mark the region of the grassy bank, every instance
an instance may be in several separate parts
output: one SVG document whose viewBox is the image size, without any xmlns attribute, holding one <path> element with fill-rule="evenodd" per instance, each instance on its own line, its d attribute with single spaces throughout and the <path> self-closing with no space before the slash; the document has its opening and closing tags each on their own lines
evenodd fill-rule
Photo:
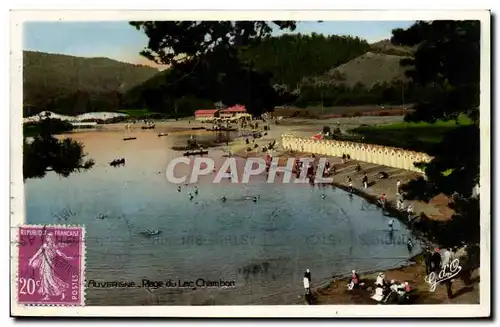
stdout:
<svg viewBox="0 0 500 327">
<path fill-rule="evenodd" d="M 310 106 L 306 108 L 291 107 L 275 108 L 273 114 L 275 116 L 318 119 L 339 118 L 369 116 L 396 116 L 405 115 L 409 109 L 404 109 L 399 106 L 386 106 L 382 107 L 378 105 L 367 105 L 365 106 L 338 106 L 332 107 Z M 404 108 L 410 108 L 408 105 Z"/>
<path fill-rule="evenodd" d="M 361 126 L 349 131 L 364 138 L 362 142 L 397 147 L 416 151 L 427 152 L 433 145 L 442 141 L 444 134 L 460 126 L 473 124 L 471 120 L 464 116 L 460 116 L 458 121 L 439 121 L 433 124 L 425 123 L 413 123 L 405 122 L 382 125 L 370 126 Z"/>
<path fill-rule="evenodd" d="M 128 115 L 130 118 L 135 119 L 144 119 L 154 117 L 159 117 L 164 115 L 162 114 L 150 111 L 149 109 L 124 109 L 122 110 L 117 111 L 119 112 Z"/>
</svg>

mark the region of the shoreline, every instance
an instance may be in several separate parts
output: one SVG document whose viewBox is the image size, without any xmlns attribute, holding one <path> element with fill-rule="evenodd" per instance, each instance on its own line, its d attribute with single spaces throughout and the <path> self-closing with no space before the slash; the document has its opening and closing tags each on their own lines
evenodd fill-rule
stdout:
<svg viewBox="0 0 500 327">
<path fill-rule="evenodd" d="M 403 224 L 412 232 L 414 239 L 422 245 L 432 248 L 439 248 L 441 245 L 436 235 L 437 231 L 429 227 L 434 223 L 445 223 L 449 221 L 454 213 L 448 206 L 448 200 L 445 196 L 439 195 L 428 203 L 414 200 L 410 201 L 405 200 L 405 208 L 410 204 L 414 207 L 412 223 L 409 223 L 406 211 L 398 210 L 394 205 L 396 197 L 396 181 L 400 180 L 403 185 L 421 174 L 413 172 L 354 160 L 342 163 L 341 158 L 329 156 L 324 156 L 337 168 L 334 176 L 328 176 L 334 180 L 329 184 L 346 192 L 349 191 L 347 176 L 351 176 L 353 183 L 353 194 L 361 197 L 371 204 L 376 204 L 378 197 L 385 193 L 387 198 L 387 205 L 385 209 L 389 216 L 399 220 Z M 460 262 L 464 268 L 464 276 L 453 280 L 453 296 L 449 299 L 444 285 L 438 286 L 434 292 L 429 291 L 429 284 L 425 281 L 426 273 L 422 253 L 417 253 L 408 259 L 407 264 L 383 270 L 388 281 L 393 279 L 400 282 L 408 281 L 416 291 L 416 304 L 440 304 L 449 303 L 472 304 L 479 303 L 479 268 L 470 263 L 473 259 L 467 259 L 468 250 L 463 247 L 454 251 L 455 257 L 463 258 Z M 349 273 L 338 276 L 332 276 L 329 281 L 321 280 L 317 286 L 312 282 L 311 292 L 313 296 L 313 304 L 379 304 L 370 298 L 372 292 L 364 291 L 370 295 L 347 291 L 346 286 L 349 279 Z M 274 157 L 280 157 L 279 166 L 283 164 L 281 159 L 309 156 L 313 153 L 288 153 L 279 148 L 281 144 L 277 144 Z M 369 285 L 375 282 L 376 274 L 379 270 L 374 269 L 360 274 L 361 279 Z M 243 149 L 233 155 L 245 158 L 254 156 L 263 157 L 264 153 L 256 151 L 247 152 Z M 260 149 L 273 139 L 269 137 L 255 141 Z M 365 189 L 361 181 L 364 171 L 367 174 L 370 186 Z M 376 177 L 382 170 L 390 174 L 387 179 L 380 179 Z M 361 172 L 356 172 L 355 167 L 358 162 L 361 166 Z M 305 301 L 303 294 L 300 301 Z"/>
</svg>

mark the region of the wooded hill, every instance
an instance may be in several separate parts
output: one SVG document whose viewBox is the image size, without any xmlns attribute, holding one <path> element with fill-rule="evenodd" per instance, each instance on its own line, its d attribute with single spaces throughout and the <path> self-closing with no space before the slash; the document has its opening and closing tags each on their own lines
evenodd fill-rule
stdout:
<svg viewBox="0 0 500 327">
<path fill-rule="evenodd" d="M 311 105 L 326 105 L 401 104 L 406 97 L 406 102 L 411 101 L 419 94 L 405 76 L 405 67 L 400 66 L 400 60 L 411 56 L 415 48 L 396 46 L 385 40 L 370 45 L 363 39 L 345 36 L 304 35 L 298 34 L 292 35 L 286 34 L 278 37 L 273 37 L 241 50 L 240 55 L 243 60 L 248 63 L 258 72 L 271 75 L 271 81 L 278 93 L 276 105 L 288 104 L 303 107 Z M 124 97 L 124 105 L 131 108 L 145 106 L 171 113 L 173 104 L 171 97 L 173 89 L 170 85 L 175 82 L 168 70 L 158 74 L 146 82 L 130 90 Z M 177 114 L 186 115 L 203 104 L 211 104 L 209 99 L 201 100 L 194 92 L 180 100 L 181 106 L 177 108 Z M 254 94 L 257 86 L 245 88 Z M 241 80 L 247 76 L 239 76 Z M 197 88 L 200 83 L 196 82 Z"/>
<path fill-rule="evenodd" d="M 157 69 L 151 67 L 120 62 L 107 58 L 87 58 L 56 54 L 28 51 L 23 51 L 23 104 L 25 116 L 45 110 L 72 115 L 90 111 L 104 110 L 109 111 L 120 109 L 122 94 L 131 88 L 147 80 L 158 73 Z"/>
<path fill-rule="evenodd" d="M 279 91 L 277 96 L 266 94 L 262 101 L 273 102 L 277 105 L 294 104 L 302 106 L 314 105 L 325 99 L 327 103 L 346 105 L 400 102 L 402 85 L 407 81 L 404 75 L 405 69 L 398 64 L 400 60 L 411 55 L 415 49 L 393 46 L 388 39 L 371 45 L 361 38 L 346 36 L 326 36 L 312 33 L 312 35 L 290 34 L 269 38 L 240 50 L 239 57 L 261 75 L 270 76 L 270 83 Z M 211 103 L 222 99 L 207 99 L 206 94 L 209 89 L 224 89 L 223 94 L 236 94 L 234 88 L 244 88 L 250 100 L 255 98 L 255 92 L 261 91 L 266 78 L 240 76 L 230 84 L 226 82 L 214 87 L 220 79 L 212 81 L 193 79 L 186 88 L 175 83 L 178 75 L 168 70 L 161 72 L 154 68 L 120 62 L 106 58 L 86 58 L 37 52 L 24 51 L 24 115 L 30 115 L 43 110 L 72 115 L 90 111 L 109 111 L 145 108 L 172 116 L 185 116 L 202 107 L 211 107 Z M 201 93 L 192 87 L 203 89 Z M 171 84 L 176 84 L 175 93 Z M 250 80 L 241 82 L 243 77 Z"/>
</svg>

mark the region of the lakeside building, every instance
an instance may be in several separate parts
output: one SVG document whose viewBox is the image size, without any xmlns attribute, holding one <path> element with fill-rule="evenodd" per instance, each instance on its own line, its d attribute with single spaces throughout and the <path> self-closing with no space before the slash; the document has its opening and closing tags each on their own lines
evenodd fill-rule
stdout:
<svg viewBox="0 0 500 327">
<path fill-rule="evenodd" d="M 201 109 L 194 112 L 196 122 L 197 121 L 205 122 L 220 121 L 236 121 L 243 118 L 251 119 L 251 115 L 247 113 L 245 106 L 240 105 L 236 105 L 231 107 L 220 109 Z"/>
<path fill-rule="evenodd" d="M 215 120 L 215 119 L 220 117 L 220 110 L 218 109 L 199 109 L 201 110 L 197 110 L 194 112 L 196 121 L 210 121 Z"/>
<path fill-rule="evenodd" d="M 250 118 L 251 118 L 251 115 L 247 113 L 245 106 L 239 105 L 235 105 L 235 106 L 220 110 L 220 117 L 222 118 L 229 119 Z"/>
</svg>

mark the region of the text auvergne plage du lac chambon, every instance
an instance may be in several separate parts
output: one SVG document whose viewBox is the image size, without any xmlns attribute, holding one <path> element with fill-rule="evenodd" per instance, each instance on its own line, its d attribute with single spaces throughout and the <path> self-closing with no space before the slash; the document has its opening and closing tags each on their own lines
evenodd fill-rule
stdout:
<svg viewBox="0 0 500 327">
<path fill-rule="evenodd" d="M 132 281 L 112 281 L 88 280 L 86 284 L 87 288 L 137 288 L 135 287 L 144 288 L 215 288 L 231 288 L 235 287 L 235 281 L 226 281 L 221 278 L 218 280 L 210 280 L 202 278 L 194 280 L 171 279 L 154 281 L 148 279 L 144 279 L 139 283 Z"/>
</svg>

